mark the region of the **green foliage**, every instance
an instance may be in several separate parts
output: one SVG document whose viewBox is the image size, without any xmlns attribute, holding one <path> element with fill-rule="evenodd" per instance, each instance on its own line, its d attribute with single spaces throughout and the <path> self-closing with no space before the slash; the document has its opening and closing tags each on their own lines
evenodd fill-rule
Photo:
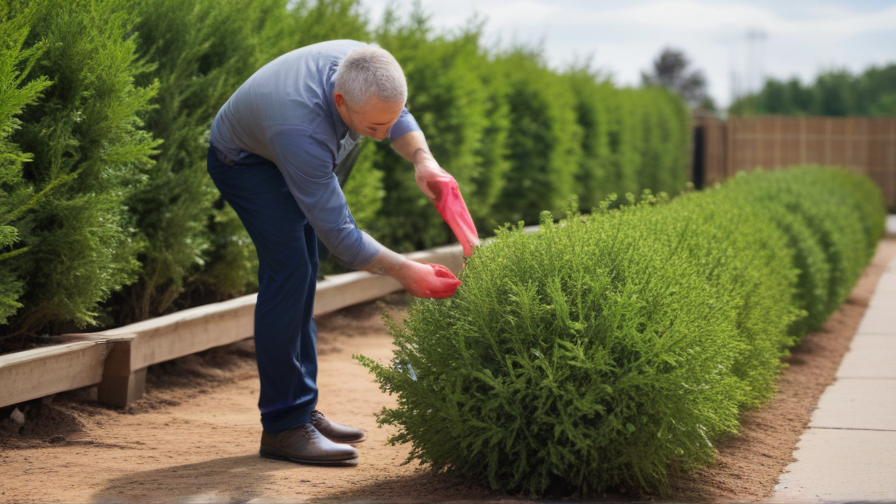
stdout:
<svg viewBox="0 0 896 504">
<path fill-rule="evenodd" d="M 36 60 L 46 48 L 41 43 L 25 50 L 23 45 L 29 31 L 32 13 L 26 12 L 17 17 L 10 18 L 8 5 L 2 4 L 0 8 L 0 325 L 22 305 L 17 300 L 24 288 L 24 283 L 19 275 L 11 267 L 10 258 L 27 252 L 27 248 L 14 248 L 19 239 L 19 230 L 12 224 L 37 202 L 30 186 L 22 177 L 23 163 L 30 161 L 31 155 L 21 152 L 18 146 L 9 140 L 10 136 L 21 124 L 17 117 L 26 106 L 36 102 L 44 88 L 49 85 L 46 79 L 39 78 L 22 85 Z"/>
<path fill-rule="evenodd" d="M 581 158 L 582 128 L 577 122 L 576 97 L 565 79 L 548 68 L 539 55 L 519 48 L 497 57 L 493 70 L 504 78 L 508 87 L 507 98 L 513 134 L 508 137 L 508 160 L 510 164 L 504 189 L 496 205 L 497 222 L 516 222 L 522 220 L 533 223 L 538 221 L 539 212 L 544 209 L 554 212 L 562 211 L 569 196 L 576 193 L 576 177 Z"/>
<path fill-rule="evenodd" d="M 833 70 L 820 73 L 814 83 L 803 85 L 796 77 L 786 82 L 773 79 L 768 79 L 760 93 L 739 98 L 731 106 L 728 112 L 734 115 L 768 114 L 846 116 L 854 115 L 867 116 L 887 116 L 896 115 L 896 64 L 891 64 L 881 67 L 872 67 L 859 75 L 854 75 L 844 70 Z"/>
<path fill-rule="evenodd" d="M 164 313 L 183 291 L 185 283 L 204 266 L 211 254 L 231 268 L 240 262 L 227 261 L 229 244 L 235 243 L 252 246 L 241 226 L 224 226 L 224 222 L 233 222 L 235 215 L 226 205 L 212 206 L 219 195 L 206 172 L 207 131 L 218 109 L 246 77 L 260 65 L 258 49 L 265 26 L 264 19 L 278 6 L 285 10 L 280 2 L 142 0 L 131 4 L 137 22 L 134 28 L 139 42 L 138 51 L 157 66 L 141 77 L 141 83 L 159 82 L 159 88 L 145 125 L 156 137 L 165 139 L 149 172 L 147 185 L 132 194 L 127 202 L 146 245 L 140 256 L 142 266 L 138 281 L 114 299 L 116 322 L 125 323 Z M 223 269 L 210 276 L 210 281 L 227 284 L 230 280 Z M 221 242 L 216 242 L 211 230 L 226 230 L 231 234 Z M 225 286 L 233 292 L 241 292 L 247 284 Z M 232 270 L 239 279 L 241 269 Z M 211 251 L 213 244 L 224 249 Z"/>
<path fill-rule="evenodd" d="M 40 101 L 20 114 L 21 126 L 11 137 L 22 151 L 33 153 L 33 159 L 24 166 L 23 177 L 40 199 L 13 223 L 27 252 L 8 260 L 26 287 L 20 301 L 25 305 L 9 323 L 12 332 L 31 332 L 53 324 L 74 323 L 81 327 L 99 322 L 99 303 L 120 287 L 132 281 L 139 265 L 135 257 L 142 244 L 134 232 L 124 200 L 142 185 L 156 142 L 143 128 L 139 116 L 147 110 L 156 86 L 135 86 L 136 77 L 152 69 L 149 64 L 139 61 L 131 31 L 133 23 L 126 10 L 125 2 L 114 0 L 80 0 L 68 2 L 11 2 L 10 12 L 15 16 L 31 16 L 25 6 L 34 9 L 30 32 L 23 46 L 44 48 L 23 84 L 33 88 L 52 81 Z"/>
<path fill-rule="evenodd" d="M 392 53 L 403 67 L 408 81 L 408 107 L 425 133 L 431 150 L 441 165 L 455 177 L 465 198 L 472 217 L 480 220 L 488 215 L 500 189 L 508 164 L 501 155 L 508 125 L 505 117 L 494 115 L 504 110 L 499 102 L 495 102 L 488 82 L 490 65 L 480 43 L 480 29 L 476 25 L 455 36 L 435 35 L 420 10 L 414 10 L 407 21 L 402 21 L 390 10 L 375 34 L 377 42 Z M 404 250 L 411 250 L 443 244 L 453 239 L 450 229 L 444 223 L 430 201 L 416 186 L 412 166 L 401 159 L 387 143 L 379 143 L 376 147 L 375 167 L 383 173 L 384 185 L 388 188 L 374 232 L 386 244 Z"/>
<path fill-rule="evenodd" d="M 825 170 L 814 167 L 803 167 L 767 174 L 764 178 L 736 177 L 729 185 L 765 207 L 767 213 L 787 234 L 795 254 L 795 260 L 801 272 L 797 306 L 807 312 L 808 316 L 795 324 L 792 333 L 797 337 L 814 330 L 847 299 L 849 292 L 873 254 L 876 244 L 882 236 L 886 214 L 880 193 L 868 179 L 849 175 L 839 170 Z"/>
<path fill-rule="evenodd" d="M 830 302 L 806 302 L 822 295 L 847 293 L 872 254 L 883 228 L 883 208 L 878 190 L 868 182 L 842 171 L 809 167 L 790 171 L 744 175 L 717 189 L 687 194 L 673 201 L 645 193 L 641 203 L 613 210 L 580 217 L 577 202 L 565 221 L 556 225 L 545 212 L 540 232 L 527 234 L 518 228 L 501 230 L 496 240 L 470 257 L 461 276 L 463 284 L 452 299 L 415 301 L 403 326 L 390 328 L 398 349 L 390 366 L 359 356 L 385 390 L 397 395 L 397 407 L 384 409 L 378 421 L 398 427 L 392 443 L 412 443 L 410 457 L 438 469 L 455 468 L 495 489 L 541 495 L 553 491 L 595 494 L 620 485 L 663 494 L 671 472 L 690 471 L 713 460 L 713 442 L 737 430 L 739 413 L 770 398 L 787 349 L 803 334 L 793 332 L 802 316 L 821 321 L 832 311 Z M 843 208 L 840 218 L 827 219 Z"/>
<path fill-rule="evenodd" d="M 640 192 L 644 187 L 676 192 L 684 183 L 688 126 L 678 115 L 684 103 L 659 90 L 619 90 L 586 70 L 552 71 L 536 50 L 490 51 L 482 41 L 482 22 L 474 19 L 458 31 L 436 33 L 419 7 L 404 20 L 392 12 L 372 28 L 355 0 L 135 0 L 78 0 L 71 2 L 17 0 L 0 5 L 0 283 L 0 323 L 17 313 L 2 329 L 3 335 L 103 324 L 124 324 L 195 304 L 238 296 L 256 288 L 257 260 L 251 241 L 235 213 L 218 194 L 206 172 L 208 129 L 217 111 L 239 85 L 265 63 L 295 48 L 330 39 L 375 40 L 394 53 L 406 71 L 410 91 L 408 106 L 424 130 L 436 159 L 456 178 L 479 230 L 493 229 L 507 221 L 536 220 L 540 209 L 561 212 L 568 196 L 578 194 L 586 211 L 611 193 Z M 412 167 L 385 143 L 367 143 L 344 190 L 356 221 L 389 246 L 404 251 L 440 245 L 455 238 L 415 183 Z"/>
<path fill-rule="evenodd" d="M 191 301 L 210 301 L 231 298 L 256 287 L 257 260 L 251 240 L 233 210 L 221 199 L 206 171 L 208 129 L 218 110 L 240 84 L 265 63 L 290 50 L 330 38 L 363 38 L 366 30 L 353 1 L 323 2 L 300 2 L 287 9 L 287 0 L 196 0 L 189 2 L 169 0 L 143 0 L 132 3 L 141 54 L 157 64 L 154 70 L 142 76 L 141 83 L 159 82 L 159 90 L 145 124 L 156 137 L 165 139 L 151 169 L 147 186 L 131 195 L 128 204 L 147 245 L 140 257 L 142 267 L 138 282 L 124 290 L 114 301 L 116 321 L 121 324 L 164 313 Z M 377 211 L 369 198 L 359 202 Z"/>
<path fill-rule="evenodd" d="M 621 190 L 620 180 L 612 170 L 611 163 L 610 129 L 612 120 L 609 103 L 617 96 L 618 91 L 608 82 L 599 82 L 599 76 L 587 68 L 575 68 L 565 74 L 576 100 L 575 108 L 578 124 L 582 131 L 580 164 L 576 172 L 576 194 L 582 210 L 587 211 L 598 206 L 611 192 Z"/>
</svg>

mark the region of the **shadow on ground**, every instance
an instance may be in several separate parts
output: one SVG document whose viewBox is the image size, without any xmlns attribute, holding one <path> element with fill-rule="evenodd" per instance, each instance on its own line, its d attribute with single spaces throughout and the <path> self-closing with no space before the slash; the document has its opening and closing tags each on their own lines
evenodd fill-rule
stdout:
<svg viewBox="0 0 896 504">
<path fill-rule="evenodd" d="M 259 497 L 265 494 L 267 489 L 276 482 L 269 473 L 283 469 L 280 462 L 258 458 L 255 454 L 242 456 L 223 458 L 215 460 L 134 473 L 111 480 L 106 486 L 91 497 L 91 502 L 128 502 L 139 501 L 182 502 L 192 500 L 184 496 L 220 496 L 220 499 L 210 499 L 209 502 L 230 502 L 230 496 L 237 496 L 243 501 Z"/>
</svg>

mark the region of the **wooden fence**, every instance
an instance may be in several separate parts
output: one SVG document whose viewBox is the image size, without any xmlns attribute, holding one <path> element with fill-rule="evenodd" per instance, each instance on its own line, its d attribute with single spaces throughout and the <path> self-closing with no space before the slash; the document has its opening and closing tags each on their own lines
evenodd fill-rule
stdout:
<svg viewBox="0 0 896 504">
<path fill-rule="evenodd" d="M 715 184 L 740 171 L 748 171 L 758 168 L 781 168 L 798 164 L 818 164 L 840 166 L 869 177 L 879 186 L 889 209 L 896 212 L 896 117 L 883 118 L 765 116 L 748 118 L 734 118 L 724 121 L 713 118 L 701 118 L 696 121 L 694 133 L 694 167 L 693 180 L 698 187 Z"/>
</svg>

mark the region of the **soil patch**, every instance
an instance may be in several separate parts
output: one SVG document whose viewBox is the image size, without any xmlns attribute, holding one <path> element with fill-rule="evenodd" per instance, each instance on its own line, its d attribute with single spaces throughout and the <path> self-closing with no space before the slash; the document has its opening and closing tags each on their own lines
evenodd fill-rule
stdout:
<svg viewBox="0 0 896 504">
<path fill-rule="evenodd" d="M 251 500 L 324 502 L 339 501 L 427 502 L 457 500 L 516 501 L 524 499 L 491 492 L 455 474 L 435 474 L 414 464 L 402 465 L 410 448 L 385 444 L 392 428 L 377 429 L 374 415 L 384 407 L 394 405 L 394 398 L 380 391 L 367 372 L 350 357 L 360 353 L 386 363 L 394 350 L 380 316 L 384 310 L 400 321 L 409 300 L 406 294 L 394 294 L 374 303 L 352 307 L 318 319 L 321 398 L 318 406 L 330 419 L 368 429 L 369 441 L 359 446 L 361 464 L 353 469 L 306 466 L 258 458 L 257 451 L 261 429 L 257 411 L 258 384 L 251 339 L 151 367 L 148 372 L 146 397 L 125 409 L 108 408 L 95 403 L 95 389 L 84 389 L 18 405 L 27 419 L 22 427 L 9 418 L 9 409 L 0 410 L 0 502 L 246 502 Z M 881 273 L 896 254 L 896 238 L 885 239 L 847 302 L 823 326 L 794 349 L 779 383 L 780 391 L 769 404 L 742 417 L 742 432 L 717 446 L 717 463 L 698 473 L 678 477 L 673 481 L 674 499 L 705 501 L 755 501 L 770 496 L 823 392 L 832 381 L 862 317 Z M 605 501 L 632 500 L 624 494 L 606 495 Z"/>
</svg>

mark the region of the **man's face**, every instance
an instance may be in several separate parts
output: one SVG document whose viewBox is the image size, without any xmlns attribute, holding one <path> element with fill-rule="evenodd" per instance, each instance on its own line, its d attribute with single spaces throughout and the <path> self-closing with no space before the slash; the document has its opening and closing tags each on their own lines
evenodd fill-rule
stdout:
<svg viewBox="0 0 896 504">
<path fill-rule="evenodd" d="M 365 104 L 359 107 L 349 106 L 341 93 L 334 93 L 334 100 L 339 114 L 350 130 L 361 135 L 380 140 L 384 139 L 388 134 L 391 128 L 398 119 L 405 104 L 398 102 L 384 102 L 372 96 Z"/>
</svg>

